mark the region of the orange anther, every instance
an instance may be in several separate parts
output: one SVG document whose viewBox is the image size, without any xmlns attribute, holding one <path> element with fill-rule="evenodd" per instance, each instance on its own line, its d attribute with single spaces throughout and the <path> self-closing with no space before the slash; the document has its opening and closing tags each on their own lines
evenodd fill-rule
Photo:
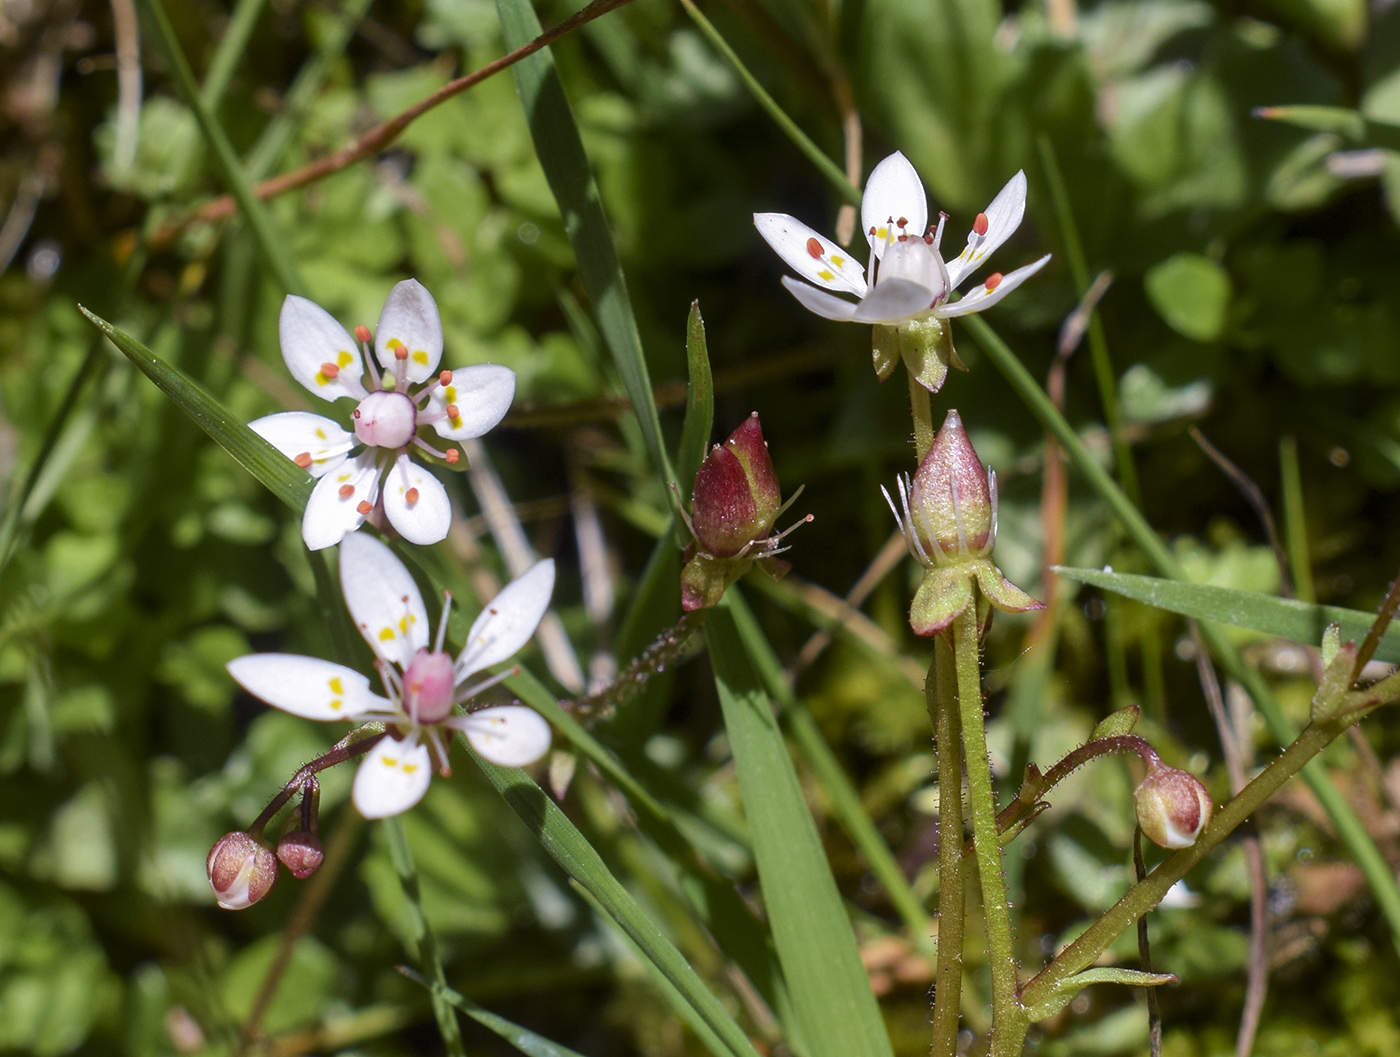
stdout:
<svg viewBox="0 0 1400 1057">
<path fill-rule="evenodd" d="M 409 505 L 413 505 L 418 501 L 419 493 L 416 488 L 409 488 L 405 494 L 405 500 Z"/>
<path fill-rule="evenodd" d="M 459 416 L 459 409 L 457 405 L 453 404 L 449 404 L 446 408 L 446 413 L 449 419 L 457 419 Z"/>
<path fill-rule="evenodd" d="M 353 495 L 355 490 L 353 485 L 348 484 L 341 486 L 338 493 L 340 498 L 347 499 Z"/>
<path fill-rule="evenodd" d="M 409 350 L 406 346 L 399 344 L 394 349 L 394 354 L 397 360 L 406 360 L 409 354 Z"/>
<path fill-rule="evenodd" d="M 366 344 L 370 342 L 372 336 L 369 328 L 361 324 L 354 327 L 354 335 L 357 341 Z"/>
<path fill-rule="evenodd" d="M 454 448 L 449 448 L 445 453 L 445 459 L 448 464 L 456 464 L 460 458 L 460 454 L 458 450 Z"/>
<path fill-rule="evenodd" d="M 335 363 L 325 362 L 320 367 L 320 373 L 329 379 L 335 379 L 338 375 L 340 369 Z"/>
<path fill-rule="evenodd" d="M 438 380 L 440 385 L 445 387 L 451 384 L 453 377 L 453 372 L 448 370 L 443 370 L 440 374 Z"/>
<path fill-rule="evenodd" d="M 372 505 L 367 501 L 362 500 L 357 506 L 357 512 L 366 516 L 372 511 Z"/>
<path fill-rule="evenodd" d="M 307 468 L 312 464 L 312 455 L 308 452 L 302 452 L 294 457 L 294 463 L 300 467 Z"/>
<path fill-rule="evenodd" d="M 989 219 L 985 213 L 979 213 L 974 221 L 973 228 L 974 233 L 980 236 L 985 236 L 989 228 Z"/>
<path fill-rule="evenodd" d="M 907 218 L 902 216 L 896 221 L 896 226 L 903 228 L 907 226 L 908 222 Z"/>
<path fill-rule="evenodd" d="M 993 291 L 999 286 L 1003 279 L 1002 273 L 994 273 L 989 276 L 985 282 L 985 288 L 989 291 Z"/>
<path fill-rule="evenodd" d="M 808 254 L 815 259 L 820 259 L 823 254 L 823 249 L 819 240 L 815 237 L 811 237 L 807 240 L 806 247 Z"/>
</svg>

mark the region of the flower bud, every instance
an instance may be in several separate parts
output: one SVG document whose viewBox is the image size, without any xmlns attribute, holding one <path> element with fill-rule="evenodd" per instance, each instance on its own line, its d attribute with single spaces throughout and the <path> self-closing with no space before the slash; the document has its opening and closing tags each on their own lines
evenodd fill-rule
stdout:
<svg viewBox="0 0 1400 1057">
<path fill-rule="evenodd" d="M 301 829 L 284 834 L 279 840 L 276 852 L 278 860 L 299 880 L 303 880 L 310 876 L 320 868 L 324 857 L 321 844 L 315 834 L 307 830 Z"/>
<path fill-rule="evenodd" d="M 272 851 L 247 832 L 237 831 L 225 835 L 216 842 L 210 852 L 206 862 L 207 874 L 219 905 L 228 910 L 244 909 L 266 896 L 275 884 L 278 874 L 278 862 Z"/>
<path fill-rule="evenodd" d="M 1193 845 L 1212 817 L 1214 807 L 1209 794 L 1201 782 L 1188 772 L 1159 764 L 1150 765 L 1147 776 L 1134 793 L 1134 804 L 1137 820 L 1144 834 L 1159 846 L 1170 849 L 1182 849 Z"/>
<path fill-rule="evenodd" d="M 990 550 L 995 530 L 993 502 L 988 472 L 979 459 L 966 433 L 956 410 L 950 410 L 913 479 L 910 498 L 911 515 L 915 532 L 925 551 L 933 558 L 935 548 L 945 556 L 983 556 Z"/>
<path fill-rule="evenodd" d="M 711 556 L 719 558 L 733 557 L 752 542 L 768 535 L 782 506 L 779 486 L 757 414 L 753 413 L 730 436 L 723 445 L 716 445 L 703 462 L 696 476 L 692 499 L 692 524 L 700 549 Z"/>
</svg>

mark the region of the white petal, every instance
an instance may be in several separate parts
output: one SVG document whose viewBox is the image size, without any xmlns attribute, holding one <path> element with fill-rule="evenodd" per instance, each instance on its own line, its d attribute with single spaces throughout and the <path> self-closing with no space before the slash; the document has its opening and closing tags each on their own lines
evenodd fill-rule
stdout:
<svg viewBox="0 0 1400 1057">
<path fill-rule="evenodd" d="M 294 295 L 287 295 L 279 316 L 279 337 L 284 360 L 292 376 L 314 394 L 326 400 L 349 396 L 359 399 L 366 394 L 361 380 L 364 370 L 358 347 L 352 338 L 330 314 L 310 300 Z M 338 373 L 332 378 L 321 369 L 326 364 L 332 365 Z"/>
<path fill-rule="evenodd" d="M 901 323 L 926 312 L 936 296 L 935 292 L 917 283 L 901 279 L 887 279 L 876 285 L 867 298 L 863 299 L 857 307 L 854 318 L 857 322 L 882 323 Z"/>
<path fill-rule="evenodd" d="M 754 213 L 754 224 L 761 235 L 790 268 L 809 281 L 823 288 L 862 295 L 866 292 L 864 268 L 839 246 L 789 215 L 777 213 Z M 815 256 L 812 252 L 813 248 L 819 250 Z"/>
<path fill-rule="evenodd" d="M 230 675 L 250 693 L 271 705 L 289 713 L 309 719 L 326 721 L 355 719 L 369 712 L 393 712 L 392 703 L 369 690 L 369 679 L 352 669 L 317 658 L 283 654 L 255 654 L 237 658 L 226 665 Z"/>
<path fill-rule="evenodd" d="M 923 236 L 928 224 L 927 197 L 921 181 L 913 166 L 901 152 L 896 152 L 881 161 L 872 171 L 867 182 L 861 204 L 862 229 L 877 257 L 882 257 L 887 242 L 902 233 L 899 227 L 890 228 L 890 221 L 906 220 L 903 231 L 915 236 Z M 875 235 L 870 234 L 871 228 L 875 228 Z"/>
<path fill-rule="evenodd" d="M 354 532 L 362 523 L 377 499 L 379 487 L 379 470 L 375 461 L 376 451 L 369 450 L 322 476 L 310 496 L 303 516 L 302 535 L 308 549 L 318 550 L 338 544 L 346 534 Z"/>
<path fill-rule="evenodd" d="M 967 245 L 959 256 L 948 264 L 951 286 L 955 288 L 1013 234 L 1024 217 L 1027 193 L 1027 182 L 1023 171 L 1018 171 L 997 195 L 985 211 L 988 221 L 987 233 L 979 237 L 973 232 L 969 234 Z"/>
<path fill-rule="evenodd" d="M 436 543 L 447 536 L 451 520 L 451 506 L 446 490 L 436 477 L 412 461 L 407 453 L 401 453 L 386 474 L 381 489 L 385 513 L 393 526 L 407 541 L 419 545 Z"/>
<path fill-rule="evenodd" d="M 534 763 L 548 751 L 551 741 L 551 731 L 547 722 L 533 709 L 518 704 L 488 708 L 447 720 L 447 725 L 463 731 L 474 750 L 487 760 L 500 766 L 521 767 Z"/>
<path fill-rule="evenodd" d="M 428 291 L 414 279 L 397 283 L 389 294 L 377 324 L 375 336 L 375 354 L 381 365 L 387 370 L 393 371 L 398 363 L 394 348 L 401 345 L 407 349 L 406 378 L 412 383 L 421 383 L 432 376 L 440 362 L 443 348 L 443 335 L 440 315 L 434 300 Z"/>
<path fill-rule="evenodd" d="M 353 434 L 346 431 L 331 419 L 305 412 L 285 412 L 262 417 L 250 423 L 249 427 L 275 447 L 288 458 L 298 462 L 311 476 L 318 478 L 339 466 L 357 442 Z"/>
<path fill-rule="evenodd" d="M 343 540 L 339 554 L 339 570 L 343 594 L 353 622 L 375 653 L 406 669 L 418 649 L 426 647 L 429 640 L 429 620 L 420 592 L 408 570 L 386 545 L 368 534 L 354 532 Z"/>
<path fill-rule="evenodd" d="M 458 682 L 470 675 L 506 660 L 524 646 L 533 634 L 549 605 L 555 580 L 555 567 L 552 559 L 544 559 L 506 585 L 491 601 L 473 623 L 466 644 L 456 660 L 456 669 Z"/>
<path fill-rule="evenodd" d="M 997 303 L 1043 267 L 1049 260 L 1051 255 L 1047 254 L 1039 260 L 1005 275 L 994 290 L 987 290 L 985 285 L 975 288 L 954 304 L 938 306 L 934 314 L 944 319 L 983 311 Z"/>
<path fill-rule="evenodd" d="M 514 397 L 516 379 L 514 370 L 497 364 L 482 364 L 459 368 L 449 374 L 447 384 L 435 383 L 425 408 L 419 415 L 419 421 L 437 415 L 445 416 L 432 423 L 433 428 L 442 436 L 450 440 L 472 439 L 483 435 L 499 423 L 509 409 Z M 445 413 L 449 406 L 457 407 L 457 416 L 449 419 Z"/>
<path fill-rule="evenodd" d="M 789 276 L 783 276 L 782 284 L 805 308 L 823 318 L 836 321 L 849 321 L 853 319 L 857 307 L 856 303 L 836 296 Z"/>
<path fill-rule="evenodd" d="M 357 809 L 368 819 L 384 818 L 402 813 L 417 804 L 427 791 L 432 775 L 432 762 L 427 748 L 412 738 L 397 742 L 390 734 L 372 748 L 357 770 L 352 789 L 352 799 Z"/>
</svg>

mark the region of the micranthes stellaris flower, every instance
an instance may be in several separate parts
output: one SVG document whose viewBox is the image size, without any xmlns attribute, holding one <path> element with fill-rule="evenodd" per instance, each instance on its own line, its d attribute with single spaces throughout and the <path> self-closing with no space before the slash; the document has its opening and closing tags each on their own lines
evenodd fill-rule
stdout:
<svg viewBox="0 0 1400 1057">
<path fill-rule="evenodd" d="M 862 202 L 862 224 L 870 248 L 869 273 L 840 247 L 789 215 L 777 213 L 755 213 L 754 224 L 768 243 L 806 283 L 785 275 L 783 285 L 807 309 L 827 319 L 875 324 L 873 347 L 876 372 L 882 381 L 889 377 L 901 355 L 923 386 L 935 392 L 942 386 L 950 363 L 958 363 L 946 319 L 989 309 L 1047 263 L 1049 255 L 1008 274 L 994 273 L 957 301 L 948 298 L 1017 228 L 1024 216 L 1027 188 L 1025 174 L 1018 171 L 973 224 L 961 254 L 946 263 L 940 249 L 947 216 L 940 213 L 936 227 L 929 225 L 926 192 L 915 170 L 902 153 L 897 152 L 881 161 L 869 175 Z M 855 295 L 853 301 L 836 294 Z"/>
<path fill-rule="evenodd" d="M 373 693 L 367 677 L 348 667 L 315 658 L 283 654 L 256 654 L 235 659 L 227 665 L 230 674 L 249 692 L 283 711 L 313 719 L 386 722 L 389 733 L 371 749 L 357 770 L 352 795 L 356 807 L 368 818 L 388 817 L 410 809 L 426 792 L 434 767 L 449 773 L 443 732 L 462 731 L 478 754 L 501 766 L 524 766 L 540 758 L 550 747 L 550 727 L 538 713 L 522 705 L 493 706 L 459 716 L 453 709 L 510 674 L 472 679 L 516 653 L 531 638 L 550 601 L 555 576 L 553 559 L 542 560 L 503 588 L 472 624 L 466 644 L 454 660 L 443 648 L 448 606 L 430 648 L 428 614 L 413 578 L 386 545 L 363 533 L 351 533 L 342 542 L 339 555 L 342 590 L 353 621 L 370 646 L 387 698 Z"/>
<path fill-rule="evenodd" d="M 504 417 L 514 396 L 515 374 L 504 366 L 484 364 L 437 372 L 444 344 L 440 316 L 430 293 L 414 279 L 396 284 L 387 299 L 374 334 L 374 356 L 380 368 L 366 370 L 360 349 L 372 340 L 367 328 L 357 325 L 353 339 L 329 313 L 304 297 L 287 296 L 280 314 L 279 333 L 284 360 L 295 379 L 315 395 L 330 402 L 346 396 L 359 402 L 352 413 L 353 432 L 348 432 L 331 419 L 303 411 L 272 414 L 251 423 L 251 428 L 319 480 L 304 511 L 302 535 L 310 550 L 332 546 L 359 527 L 380 501 L 387 520 L 406 541 L 426 545 L 446 538 L 452 511 L 444 485 L 409 457 L 413 447 L 454 464 L 461 456 L 455 446 L 440 452 L 423 438 L 425 426 L 450 442 L 481 437 Z M 351 460 L 350 451 L 362 443 L 364 450 Z"/>
</svg>

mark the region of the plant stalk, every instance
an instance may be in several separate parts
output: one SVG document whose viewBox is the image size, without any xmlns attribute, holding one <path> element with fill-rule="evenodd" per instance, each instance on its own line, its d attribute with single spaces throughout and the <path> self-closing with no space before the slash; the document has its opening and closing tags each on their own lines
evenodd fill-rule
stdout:
<svg viewBox="0 0 1400 1057">
<path fill-rule="evenodd" d="M 934 996 L 932 1057 L 956 1057 L 963 967 L 965 888 L 962 850 L 963 846 L 962 758 L 960 725 L 956 703 L 956 684 L 951 644 L 942 635 L 935 640 L 935 651 L 924 690 L 935 732 L 939 786 L 939 899 L 936 977 Z"/>
<path fill-rule="evenodd" d="M 932 444 L 935 433 L 932 415 L 931 394 L 917 379 L 912 371 L 906 370 L 914 429 L 914 438 L 916 453 L 916 462 L 921 465 Z"/>
</svg>

